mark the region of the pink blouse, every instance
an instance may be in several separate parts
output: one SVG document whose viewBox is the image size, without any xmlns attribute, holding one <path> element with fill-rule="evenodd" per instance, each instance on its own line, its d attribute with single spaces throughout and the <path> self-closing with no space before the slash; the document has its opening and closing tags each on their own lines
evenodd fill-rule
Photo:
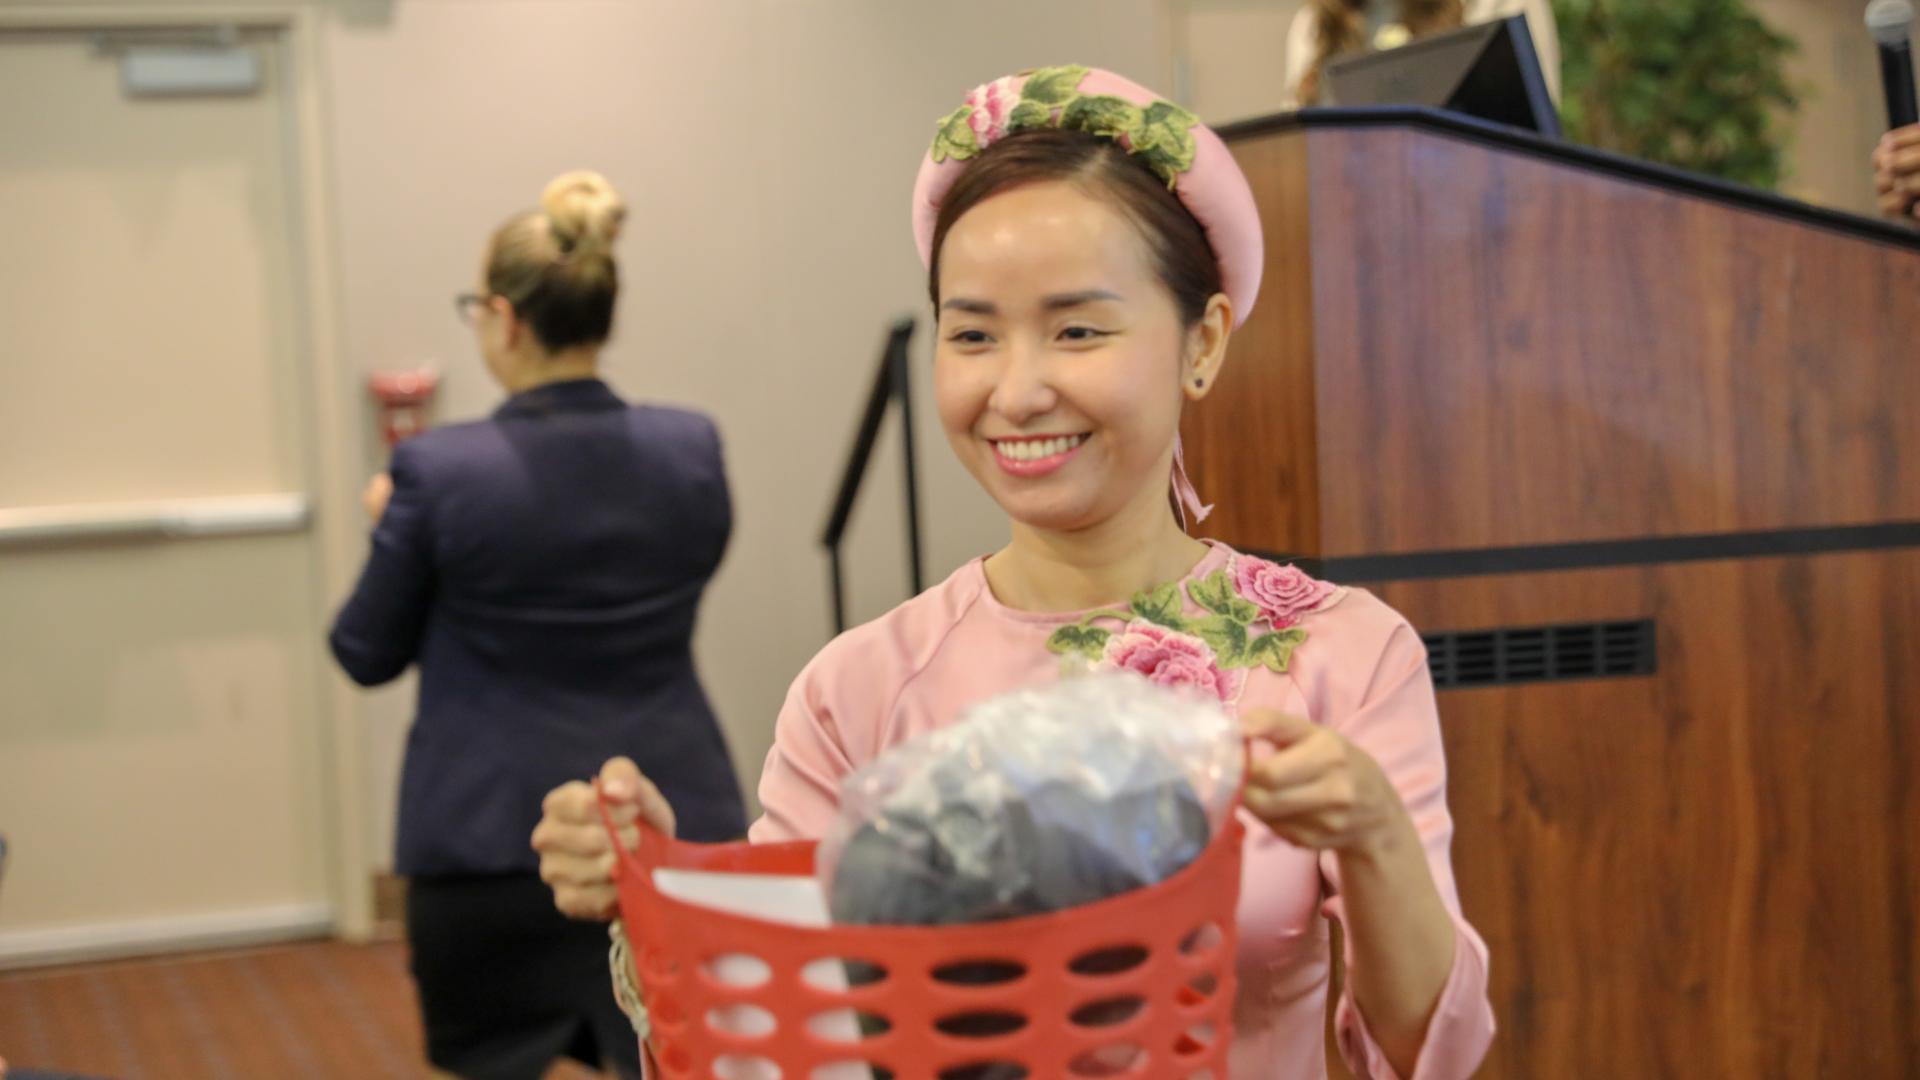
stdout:
<svg viewBox="0 0 1920 1080">
<path fill-rule="evenodd" d="M 1410 1080 L 1465 1078 L 1478 1066 L 1493 1036 L 1485 944 L 1462 916 L 1448 854 L 1452 825 L 1445 801 L 1445 765 L 1436 705 L 1422 643 L 1405 619 L 1364 590 L 1339 589 L 1216 543 L 1182 582 L 1136 598 L 1129 610 L 1047 615 L 1012 610 L 993 597 L 980 559 L 962 567 L 943 583 L 828 644 L 791 685 L 758 791 L 766 814 L 750 831 L 756 843 L 819 837 L 834 819 L 839 778 L 892 745 L 952 722 L 966 705 L 996 694 L 1057 679 L 1065 653 L 1078 652 L 1107 666 L 1129 667 L 1161 682 L 1196 686 L 1218 693 L 1230 711 L 1273 708 L 1331 727 L 1375 758 L 1398 790 L 1423 840 L 1429 866 L 1456 928 L 1455 959 Z M 1342 918 L 1338 862 L 1330 855 L 1294 847 L 1248 816 L 1239 924 L 1238 980 L 1232 1078 L 1325 1076 L 1323 1022 L 1329 977 L 1328 919 Z M 1354 1073 L 1372 1080 L 1400 1079 L 1372 1039 L 1350 995 L 1343 994 L 1335 1014 L 1339 1045 Z M 1218 630 L 1229 619 L 1245 633 Z"/>
</svg>

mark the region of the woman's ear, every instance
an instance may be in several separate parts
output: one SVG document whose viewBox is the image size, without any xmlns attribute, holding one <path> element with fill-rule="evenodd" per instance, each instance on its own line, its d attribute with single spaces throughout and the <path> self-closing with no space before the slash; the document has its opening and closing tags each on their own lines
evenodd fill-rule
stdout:
<svg viewBox="0 0 1920 1080">
<path fill-rule="evenodd" d="M 1211 297 L 1201 319 L 1188 330 L 1185 362 L 1182 369 L 1183 390 L 1190 400 L 1201 400 L 1211 391 L 1224 365 L 1234 322 L 1232 303 L 1224 293 Z"/>
<path fill-rule="evenodd" d="M 501 323 L 504 346 L 508 349 L 516 348 L 520 343 L 526 331 L 526 326 L 520 319 L 511 301 L 501 296 L 495 295 L 489 298 L 489 304 L 501 318 Z"/>
</svg>

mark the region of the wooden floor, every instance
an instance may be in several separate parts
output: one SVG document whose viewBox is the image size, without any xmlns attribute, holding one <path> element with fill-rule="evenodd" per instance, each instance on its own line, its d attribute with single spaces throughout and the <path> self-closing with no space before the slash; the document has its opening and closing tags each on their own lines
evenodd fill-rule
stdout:
<svg viewBox="0 0 1920 1080">
<path fill-rule="evenodd" d="M 418 1078 L 426 1076 L 418 1014 L 404 944 L 396 942 L 360 946 L 320 942 L 277 947 L 0 974 L 0 1054 L 14 1070 L 31 1069 L 109 1080 L 254 1080 L 258 1078 Z M 597 1074 L 568 1064 L 554 1067 L 546 1080 L 584 1080 Z"/>
</svg>

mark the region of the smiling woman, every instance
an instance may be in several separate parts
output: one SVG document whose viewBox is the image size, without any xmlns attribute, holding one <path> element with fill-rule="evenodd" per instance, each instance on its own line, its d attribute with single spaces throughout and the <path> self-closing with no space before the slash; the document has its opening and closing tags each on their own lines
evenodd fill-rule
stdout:
<svg viewBox="0 0 1920 1080">
<path fill-rule="evenodd" d="M 935 371 L 936 399 L 949 442 L 976 480 L 1023 526 L 1073 530 L 1095 525 L 1135 535 L 1166 512 L 1165 495 L 1145 479 L 1170 475 L 1182 396 L 1202 397 L 1223 359 L 1234 312 L 1203 229 L 1172 191 L 1115 145 L 1080 133 L 1044 128 L 1009 135 L 954 183 L 935 222 L 929 287 L 940 318 Z"/>
<path fill-rule="evenodd" d="M 967 705 L 1007 691 L 1046 684 L 1082 661 L 1208 695 L 1243 723 L 1257 748 L 1249 771 L 1230 1080 L 1324 1074 L 1323 1022 L 1329 988 L 1326 916 L 1346 924 L 1348 980 L 1336 1014 L 1342 1052 L 1360 1075 L 1448 1080 L 1472 1074 L 1492 1037 L 1484 945 L 1461 915 L 1451 873 L 1443 756 L 1432 686 L 1419 638 L 1401 617 L 1373 598 L 1186 534 L 1170 495 L 1200 511 L 1180 468 L 1177 429 L 1185 404 L 1212 391 L 1234 328 L 1254 305 L 1264 253 L 1250 188 L 1225 146 L 1188 113 L 1112 73 L 1060 66 L 986 83 L 944 120 L 915 186 L 915 228 L 938 318 L 934 393 L 953 451 L 1007 515 L 1011 542 L 888 614 L 831 642 L 793 682 L 759 788 L 766 815 L 750 832 L 756 843 L 819 837 L 836 820 L 839 780 L 891 746 L 950 724 Z M 613 905 L 609 845 L 591 786 L 576 781 L 551 793 L 534 842 L 562 910 L 605 918 Z M 600 775 L 619 819 L 672 830 L 653 787 L 629 761 L 611 761 Z"/>
</svg>

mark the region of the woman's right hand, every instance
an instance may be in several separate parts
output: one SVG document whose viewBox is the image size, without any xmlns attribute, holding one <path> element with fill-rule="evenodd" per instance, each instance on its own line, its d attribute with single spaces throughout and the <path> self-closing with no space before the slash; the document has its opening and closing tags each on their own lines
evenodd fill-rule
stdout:
<svg viewBox="0 0 1920 1080">
<path fill-rule="evenodd" d="M 571 781 L 549 792 L 543 802 L 543 816 L 532 834 L 531 845 L 540 855 L 540 876 L 553 890 L 556 907 L 571 918 L 609 921 L 617 911 L 617 892 L 612 879 L 616 857 L 598 810 L 598 797 L 591 782 Z M 642 819 L 666 836 L 674 836 L 675 824 L 672 809 L 656 787 L 642 775 L 630 758 L 618 757 L 604 763 L 598 778 L 623 845 L 630 849 L 639 842 L 634 823 Z"/>
<path fill-rule="evenodd" d="M 1890 132 L 1882 138 L 1873 155 L 1876 189 L 1882 211 L 1890 217 L 1920 219 L 1920 125 L 1913 125 Z"/>
</svg>

